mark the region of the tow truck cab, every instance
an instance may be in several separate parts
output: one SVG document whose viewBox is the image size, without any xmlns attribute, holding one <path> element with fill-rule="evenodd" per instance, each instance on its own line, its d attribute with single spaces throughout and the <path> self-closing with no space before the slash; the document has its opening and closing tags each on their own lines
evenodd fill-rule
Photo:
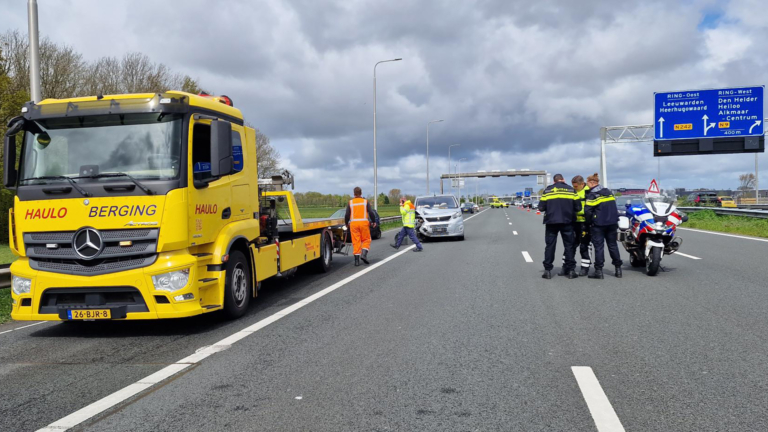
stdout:
<svg viewBox="0 0 768 432">
<path fill-rule="evenodd" d="M 289 272 L 308 261 L 318 260 L 321 270 L 330 265 L 333 236 L 329 229 L 338 220 L 304 224 L 290 192 L 260 189 L 257 169 L 255 129 L 245 126 L 241 112 L 232 106 L 230 98 L 172 92 L 157 94 L 136 94 L 88 97 L 25 104 L 21 116 L 13 119 L 5 140 L 4 185 L 17 191 L 13 208 L 9 213 L 9 244 L 19 259 L 12 264 L 12 317 L 17 320 L 144 319 L 185 317 L 223 309 L 231 318 L 242 315 L 263 279 Z M 276 203 L 287 201 L 293 223 L 289 231 L 277 229 Z M 17 142 L 21 143 L 17 170 Z"/>
</svg>

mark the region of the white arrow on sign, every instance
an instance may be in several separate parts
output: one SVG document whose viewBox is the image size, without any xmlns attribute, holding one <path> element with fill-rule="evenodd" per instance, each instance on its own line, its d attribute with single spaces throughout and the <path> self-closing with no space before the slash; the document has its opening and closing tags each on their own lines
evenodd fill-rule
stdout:
<svg viewBox="0 0 768 432">
<path fill-rule="evenodd" d="M 751 135 L 753 128 L 760 125 L 762 121 L 761 120 L 758 120 L 750 127 L 749 132 Z"/>
<path fill-rule="evenodd" d="M 660 117 L 658 121 L 660 124 L 660 138 L 663 138 L 663 124 L 665 120 L 664 121 L 663 117 Z"/>
<path fill-rule="evenodd" d="M 704 122 L 704 135 L 706 136 L 708 130 L 716 126 L 716 123 L 713 123 L 708 126 L 707 125 L 708 116 L 705 114 L 702 118 Z"/>
</svg>

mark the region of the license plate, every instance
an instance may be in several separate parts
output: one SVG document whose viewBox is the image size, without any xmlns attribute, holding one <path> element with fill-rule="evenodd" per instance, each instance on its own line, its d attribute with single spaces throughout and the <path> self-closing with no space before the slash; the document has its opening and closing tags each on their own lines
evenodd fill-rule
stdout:
<svg viewBox="0 0 768 432">
<path fill-rule="evenodd" d="M 433 229 L 433 233 L 436 234 L 447 234 L 447 228 L 435 228 L 437 229 Z"/>
<path fill-rule="evenodd" d="M 67 315 L 70 320 L 84 320 L 107 319 L 111 319 L 111 311 L 108 309 L 100 310 L 102 309 L 90 309 L 86 310 L 71 310 L 67 311 Z"/>
</svg>

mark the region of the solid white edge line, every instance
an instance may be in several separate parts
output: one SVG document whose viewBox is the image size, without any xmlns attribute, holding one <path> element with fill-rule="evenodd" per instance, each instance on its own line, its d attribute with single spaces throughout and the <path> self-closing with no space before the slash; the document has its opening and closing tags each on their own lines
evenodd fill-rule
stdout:
<svg viewBox="0 0 768 432">
<path fill-rule="evenodd" d="M 674 255 L 678 255 L 691 259 L 696 260 L 700 260 L 703 258 L 701 258 L 683 253 L 679 252 L 675 252 Z"/>
<path fill-rule="evenodd" d="M 696 229 L 690 228 L 678 227 L 678 229 L 686 230 L 690 231 L 723 236 L 744 239 L 763 242 L 768 242 L 768 239 L 736 235 L 732 234 L 722 233 L 711 231 Z"/>
<path fill-rule="evenodd" d="M 532 263 L 533 261 L 533 260 L 530 255 L 527 251 L 522 251 L 522 255 L 523 255 L 526 262 Z"/>
<path fill-rule="evenodd" d="M 0 331 L 0 335 L 27 328 L 42 324 L 52 322 L 56 322 L 54 321 L 42 321 L 38 322 L 35 322 L 35 323 L 19 327 L 1 332 Z"/>
<path fill-rule="evenodd" d="M 592 417 L 599 432 L 624 432 L 625 430 L 593 371 L 591 367 L 583 366 L 573 366 L 572 370 Z"/>
<path fill-rule="evenodd" d="M 139 393 L 199 362 L 211 355 L 229 348 L 231 345 L 276 321 L 334 291 L 381 266 L 406 253 L 416 246 L 411 245 L 404 250 L 392 255 L 320 291 L 309 297 L 283 309 L 268 317 L 217 342 L 213 345 L 202 348 L 195 353 L 101 399 L 37 431 L 39 432 L 61 432 L 78 425 L 109 409 Z"/>
</svg>

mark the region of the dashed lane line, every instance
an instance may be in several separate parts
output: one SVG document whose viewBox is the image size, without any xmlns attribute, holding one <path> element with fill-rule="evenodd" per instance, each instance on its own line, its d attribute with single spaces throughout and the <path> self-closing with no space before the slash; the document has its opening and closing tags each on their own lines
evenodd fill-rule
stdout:
<svg viewBox="0 0 768 432">
<path fill-rule="evenodd" d="M 513 235 L 518 235 L 518 232 L 517 231 L 513 231 Z"/>
<path fill-rule="evenodd" d="M 1 332 L 0 331 L 0 335 L 27 328 L 35 326 L 49 322 L 50 321 L 41 321 L 39 322 L 35 322 L 35 323 L 19 327 Z"/>
<path fill-rule="evenodd" d="M 526 262 L 531 263 L 533 262 L 533 260 L 530 255 L 527 251 L 522 251 L 522 254 Z"/>
<path fill-rule="evenodd" d="M 683 253 L 679 252 L 675 252 L 674 256 L 675 255 L 679 255 L 690 259 L 696 260 L 700 260 L 703 258 L 701 258 Z"/>
<path fill-rule="evenodd" d="M 625 430 L 611 404 L 603 390 L 591 367 L 583 366 L 573 366 L 572 371 L 574 375 L 594 421 L 599 432 L 624 432 Z"/>
</svg>

